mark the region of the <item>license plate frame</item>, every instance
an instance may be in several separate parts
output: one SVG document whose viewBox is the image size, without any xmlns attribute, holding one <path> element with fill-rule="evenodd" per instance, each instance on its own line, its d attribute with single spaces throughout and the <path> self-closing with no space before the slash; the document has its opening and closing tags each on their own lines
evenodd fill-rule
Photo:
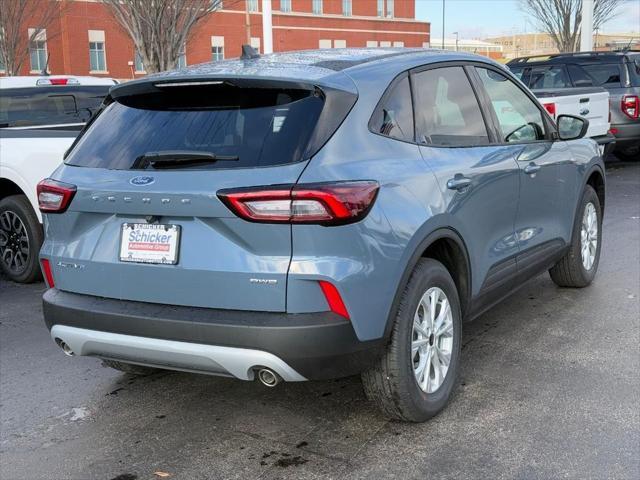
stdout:
<svg viewBox="0 0 640 480">
<path fill-rule="evenodd" d="M 181 226 L 174 224 L 152 224 L 144 223 L 126 222 L 121 225 L 120 233 L 119 252 L 119 261 L 129 263 L 138 263 L 168 265 L 176 265 L 179 261 L 181 233 Z M 127 235 L 132 231 L 143 231 L 140 233 L 147 233 L 151 236 L 148 240 L 154 239 L 151 241 L 130 241 Z M 170 237 L 165 241 L 155 241 L 160 235 L 160 240 L 164 237 Z M 154 233 L 158 234 L 155 238 L 150 235 Z M 132 249 L 132 244 L 136 245 Z"/>
</svg>

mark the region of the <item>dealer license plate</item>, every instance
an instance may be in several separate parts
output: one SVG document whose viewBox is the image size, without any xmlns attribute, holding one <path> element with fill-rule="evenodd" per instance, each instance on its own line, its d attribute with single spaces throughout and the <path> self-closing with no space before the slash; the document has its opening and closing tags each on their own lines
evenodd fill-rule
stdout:
<svg viewBox="0 0 640 480">
<path fill-rule="evenodd" d="M 159 264 L 177 264 L 178 258 L 181 229 L 180 225 L 139 224 L 137 223 L 123 223 L 121 231 L 120 254 L 120 261 Z"/>
</svg>

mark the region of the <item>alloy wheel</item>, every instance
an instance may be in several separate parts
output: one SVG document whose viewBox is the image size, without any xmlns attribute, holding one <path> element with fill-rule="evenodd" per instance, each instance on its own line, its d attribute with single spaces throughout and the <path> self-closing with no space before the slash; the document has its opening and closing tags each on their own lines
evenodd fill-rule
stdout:
<svg viewBox="0 0 640 480">
<path fill-rule="evenodd" d="M 411 345 L 411 355 L 415 378 L 421 390 L 427 393 L 432 393 L 438 390 L 443 383 L 449 369 L 453 347 L 453 338 L 454 330 L 453 316 L 450 304 L 444 291 L 437 287 L 432 287 L 427 290 L 422 297 L 415 312 L 414 317 Z"/>
<path fill-rule="evenodd" d="M 585 206 L 581 228 L 581 254 L 583 266 L 588 271 L 594 266 L 597 251 L 598 241 L 598 225 L 597 212 L 594 205 L 590 202 Z"/>
<path fill-rule="evenodd" d="M 30 251 L 29 240 L 26 228 L 19 216 L 13 211 L 8 210 L 0 213 L 0 260 L 11 273 L 21 273 L 28 265 Z"/>
</svg>

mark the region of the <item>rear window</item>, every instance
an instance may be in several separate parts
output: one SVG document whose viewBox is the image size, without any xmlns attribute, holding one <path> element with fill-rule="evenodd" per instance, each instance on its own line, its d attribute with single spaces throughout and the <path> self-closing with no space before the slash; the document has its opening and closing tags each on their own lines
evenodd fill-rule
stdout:
<svg viewBox="0 0 640 480">
<path fill-rule="evenodd" d="M 316 125 L 324 103 L 322 96 L 312 91 L 295 89 L 252 89 L 220 86 L 214 87 L 183 87 L 168 88 L 166 92 L 135 95 L 113 102 L 98 116 L 67 158 L 66 163 L 77 166 L 113 169 L 132 169 L 137 159 L 152 152 L 171 152 L 180 151 L 209 153 L 222 158 L 218 161 L 188 166 L 181 164 L 181 168 L 215 169 L 222 168 L 255 167 L 292 163 L 301 160 Z"/>
<path fill-rule="evenodd" d="M 532 89 L 544 89 L 567 88 L 572 86 L 563 67 L 561 66 L 537 66 L 535 67 L 531 67 L 529 74 L 529 87 Z"/>
<path fill-rule="evenodd" d="M 50 125 L 59 125 L 79 123 L 85 123 L 99 106 L 108 92 L 110 86 L 101 86 L 71 87 L 57 86 L 55 87 L 39 87 L 8 89 L 0 90 L 0 127 L 26 127 Z"/>
</svg>

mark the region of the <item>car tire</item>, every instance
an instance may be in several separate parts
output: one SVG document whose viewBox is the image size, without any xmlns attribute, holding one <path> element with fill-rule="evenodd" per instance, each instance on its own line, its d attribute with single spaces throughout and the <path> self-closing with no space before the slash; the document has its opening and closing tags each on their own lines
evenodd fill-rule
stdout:
<svg viewBox="0 0 640 480">
<path fill-rule="evenodd" d="M 636 161 L 640 160 L 640 146 L 632 146 L 614 153 L 622 160 L 627 161 Z"/>
<path fill-rule="evenodd" d="M 588 286 L 593 280 L 596 274 L 599 263 L 602 240 L 602 213 L 600 201 L 594 189 L 590 185 L 586 185 L 583 193 L 574 224 L 571 244 L 569 250 L 561 260 L 548 271 L 555 284 L 561 287 L 569 287 L 580 288 Z M 589 225 L 587 217 L 591 214 L 595 214 L 595 224 Z M 595 238 L 595 246 L 592 245 Z M 588 261 L 587 256 L 592 259 Z"/>
<path fill-rule="evenodd" d="M 42 279 L 39 263 L 39 252 L 43 242 L 43 230 L 34 211 L 25 195 L 11 195 L 0 200 L 0 269 L 10 279 L 19 283 L 30 283 Z M 16 255 L 18 248 L 21 252 Z M 26 247 L 27 253 L 23 252 Z"/>
<path fill-rule="evenodd" d="M 361 377 L 366 396 L 388 417 L 399 420 L 413 422 L 423 422 L 439 413 L 446 404 L 456 385 L 460 359 L 461 337 L 461 312 L 458 292 L 451 276 L 443 264 L 433 259 L 426 258 L 419 261 L 412 274 L 402 294 L 392 330 L 390 341 L 384 354 L 372 368 L 364 372 Z M 450 315 L 448 320 L 451 330 L 449 337 L 434 337 L 433 322 L 428 326 L 431 309 L 424 306 L 425 295 L 430 306 L 433 292 L 448 302 Z M 421 388 L 419 376 L 420 368 L 426 358 L 430 358 L 426 351 L 442 353 L 433 357 L 442 368 L 439 358 L 448 351 L 449 364 L 438 387 L 434 389 L 437 377 L 435 364 L 426 359 L 425 371 L 429 378 L 425 377 Z M 417 331 L 414 326 L 414 317 L 425 320 L 428 337 Z M 435 315 L 437 319 L 446 309 L 445 304 L 436 302 Z M 428 338 L 428 342 L 414 353 L 414 345 Z M 431 381 L 432 370 L 435 376 Z M 430 384 L 433 391 L 429 391 Z"/>
<path fill-rule="evenodd" d="M 113 360 L 103 359 L 102 362 L 103 366 L 115 369 L 125 373 L 137 376 L 147 376 L 156 373 L 161 370 L 155 368 L 142 366 Z"/>
</svg>

